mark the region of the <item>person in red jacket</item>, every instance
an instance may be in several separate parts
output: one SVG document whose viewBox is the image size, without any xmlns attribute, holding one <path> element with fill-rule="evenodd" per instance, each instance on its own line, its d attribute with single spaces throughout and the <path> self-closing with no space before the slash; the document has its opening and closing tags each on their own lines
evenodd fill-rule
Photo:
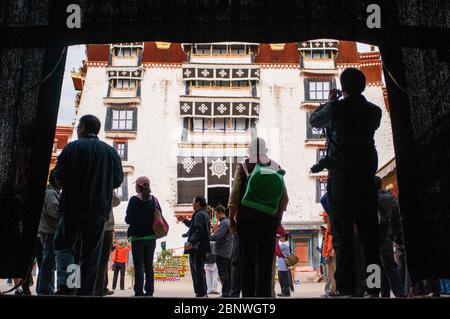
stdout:
<svg viewBox="0 0 450 319">
<path fill-rule="evenodd" d="M 128 259 L 130 248 L 128 241 L 120 240 L 117 244 L 113 246 L 113 250 L 111 258 L 113 265 L 113 269 L 114 273 L 113 278 L 113 285 L 112 287 L 115 291 L 117 284 L 117 280 L 120 271 L 120 289 L 124 291 L 125 281 L 125 276 L 126 264 L 128 263 Z"/>
<path fill-rule="evenodd" d="M 334 293 L 336 290 L 336 282 L 334 276 L 336 268 L 336 257 L 332 242 L 332 236 L 330 222 L 328 214 L 324 211 L 319 215 L 323 217 L 324 222 L 327 224 L 327 228 L 325 234 L 322 250 L 322 255 L 325 260 L 326 273 L 326 277 L 325 294 L 323 297 L 327 297 L 330 293 Z"/>
</svg>

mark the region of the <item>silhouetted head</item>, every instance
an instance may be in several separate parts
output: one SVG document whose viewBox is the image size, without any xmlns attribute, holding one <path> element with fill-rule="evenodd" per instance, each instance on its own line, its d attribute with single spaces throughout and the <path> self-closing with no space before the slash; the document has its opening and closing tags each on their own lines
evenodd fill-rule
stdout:
<svg viewBox="0 0 450 319">
<path fill-rule="evenodd" d="M 254 156 L 258 154 L 266 154 L 268 151 L 265 140 L 261 138 L 257 138 L 252 140 L 249 146 L 249 150 L 248 151 L 250 156 Z"/>
<path fill-rule="evenodd" d="M 376 176 L 375 177 L 375 186 L 377 190 L 381 190 L 382 188 L 382 181 L 380 177 Z"/>
<path fill-rule="evenodd" d="M 202 196 L 196 196 L 193 200 L 193 207 L 194 211 L 195 211 L 201 208 L 205 208 L 207 207 L 207 203 L 205 198 Z"/>
<path fill-rule="evenodd" d="M 221 219 L 228 216 L 228 213 L 225 207 L 221 205 L 218 206 L 214 209 L 216 213 L 218 218 Z"/>
<path fill-rule="evenodd" d="M 347 68 L 340 74 L 340 79 L 342 91 L 348 95 L 360 95 L 364 91 L 366 84 L 366 79 L 363 73 L 359 70 L 355 68 Z"/>
<path fill-rule="evenodd" d="M 98 135 L 99 132 L 101 127 L 101 123 L 99 119 L 96 116 L 88 114 L 89 115 L 85 115 L 80 118 L 79 123 L 77 127 L 77 132 L 78 138 L 86 137 L 90 134 Z"/>
<path fill-rule="evenodd" d="M 136 183 L 136 192 L 139 194 L 141 194 L 143 200 L 149 200 L 150 198 L 151 189 L 150 186 L 150 181 L 148 177 L 144 176 L 139 176 L 141 177 L 138 177 L 135 183 Z"/>
</svg>

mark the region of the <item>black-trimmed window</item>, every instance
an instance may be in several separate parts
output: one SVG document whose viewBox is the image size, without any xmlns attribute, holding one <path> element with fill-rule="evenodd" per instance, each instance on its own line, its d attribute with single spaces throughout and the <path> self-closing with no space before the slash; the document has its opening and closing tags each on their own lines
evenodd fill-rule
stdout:
<svg viewBox="0 0 450 319">
<path fill-rule="evenodd" d="M 232 129 L 235 131 L 244 131 L 248 130 L 249 126 L 249 122 L 250 120 L 246 118 L 232 118 Z"/>
<path fill-rule="evenodd" d="M 107 111 L 106 122 L 105 129 L 109 131 L 137 131 L 137 108 L 114 108 L 110 107 Z"/>
<path fill-rule="evenodd" d="M 309 113 L 306 113 L 306 117 L 307 125 L 306 124 L 307 130 L 307 139 L 323 139 L 325 138 L 324 129 L 320 128 L 315 128 L 310 125 L 309 121 L 311 114 L 311 112 L 307 112 Z"/>
<path fill-rule="evenodd" d="M 246 54 L 245 47 L 246 46 L 232 46 L 230 50 L 231 54 L 234 55 L 239 55 Z"/>
<path fill-rule="evenodd" d="M 210 130 L 210 120 L 206 118 L 193 118 L 192 123 L 192 130 L 195 132 L 202 132 Z"/>
<path fill-rule="evenodd" d="M 304 52 L 304 57 L 310 59 L 330 59 L 332 58 L 332 54 L 331 50 L 309 50 Z"/>
<path fill-rule="evenodd" d="M 213 46 L 212 50 L 212 54 L 215 55 L 225 55 L 229 52 L 227 52 L 227 47 L 225 46 L 219 46 L 215 45 L 217 46 Z"/>
<path fill-rule="evenodd" d="M 197 87 L 250 87 L 253 83 L 257 82 L 246 80 L 231 81 L 209 80 L 198 80 L 190 82 L 191 87 L 193 84 Z"/>
<path fill-rule="evenodd" d="M 238 81 L 231 81 L 231 86 L 234 87 L 249 87 L 250 85 L 250 81 L 245 80 L 242 80 Z"/>
<path fill-rule="evenodd" d="M 114 88 L 127 89 L 133 89 L 137 87 L 138 85 L 138 81 L 140 80 L 132 79 L 123 79 L 119 78 L 112 81 L 112 84 Z"/>
<path fill-rule="evenodd" d="M 329 91 L 334 87 L 334 83 L 332 79 L 305 79 L 305 96 L 306 100 L 315 101 L 324 101 L 328 99 Z"/>
<path fill-rule="evenodd" d="M 208 47 L 197 47 L 195 51 L 195 54 L 202 55 L 209 55 L 211 53 L 211 49 L 208 45 Z"/>
<path fill-rule="evenodd" d="M 214 131 L 223 132 L 226 130 L 227 123 L 227 119 L 225 118 L 215 118 L 214 117 L 213 122 Z"/>
<path fill-rule="evenodd" d="M 133 48 L 121 47 L 117 47 L 119 48 L 114 48 L 114 55 L 118 57 L 134 57 L 138 55 L 138 48 Z"/>
<path fill-rule="evenodd" d="M 319 203 L 322 197 L 327 191 L 327 181 L 318 179 L 317 181 L 316 179 L 316 203 Z"/>
<path fill-rule="evenodd" d="M 127 179 L 128 181 L 128 175 L 126 174 L 124 174 L 124 179 L 122 184 L 115 190 L 116 194 L 120 199 L 122 201 L 128 201 L 128 184 Z"/>
<path fill-rule="evenodd" d="M 132 93 L 134 89 L 135 91 L 135 96 L 139 97 L 140 95 L 140 88 L 141 84 L 139 79 L 126 79 L 120 78 L 118 79 L 111 79 L 109 82 L 107 95 L 109 96 L 107 97 L 111 97 L 111 88 L 116 89 L 121 89 L 128 90 Z"/>
<path fill-rule="evenodd" d="M 213 86 L 213 81 L 201 80 L 196 80 L 195 82 L 195 86 L 200 87 L 206 87 Z"/>
<path fill-rule="evenodd" d="M 199 195 L 204 196 L 205 194 L 205 179 L 201 180 L 185 180 L 187 181 L 179 180 L 177 183 L 177 204 L 192 204 L 193 198 Z"/>
<path fill-rule="evenodd" d="M 216 81 L 215 86 L 220 87 L 230 87 L 230 82 L 228 81 Z"/>
<path fill-rule="evenodd" d="M 127 160 L 128 146 L 128 142 L 124 141 L 114 141 L 113 144 L 113 146 L 116 150 L 122 160 L 125 161 Z"/>
<path fill-rule="evenodd" d="M 317 149 L 317 153 L 316 160 L 317 163 L 323 158 L 325 157 L 327 153 L 326 149 Z"/>
<path fill-rule="evenodd" d="M 235 131 L 240 132 L 247 131 L 251 127 L 256 127 L 256 119 L 240 118 L 215 118 L 211 119 L 205 118 L 184 118 L 183 123 L 183 127 L 186 132 L 199 132 L 212 131 L 223 132 L 227 131 L 230 132 Z M 188 137 L 183 135 L 182 139 Z"/>
</svg>

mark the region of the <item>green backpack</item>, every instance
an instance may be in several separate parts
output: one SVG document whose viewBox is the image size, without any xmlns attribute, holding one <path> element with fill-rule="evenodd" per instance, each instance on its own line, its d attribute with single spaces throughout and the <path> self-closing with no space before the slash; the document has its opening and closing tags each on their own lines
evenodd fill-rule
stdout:
<svg viewBox="0 0 450 319">
<path fill-rule="evenodd" d="M 241 164 L 247 176 L 247 185 L 241 204 L 248 207 L 264 212 L 271 215 L 275 215 L 278 211 L 280 202 L 284 192 L 284 180 L 285 170 L 276 170 L 268 164 L 257 163 L 251 174 L 248 173 L 245 161 Z"/>
</svg>

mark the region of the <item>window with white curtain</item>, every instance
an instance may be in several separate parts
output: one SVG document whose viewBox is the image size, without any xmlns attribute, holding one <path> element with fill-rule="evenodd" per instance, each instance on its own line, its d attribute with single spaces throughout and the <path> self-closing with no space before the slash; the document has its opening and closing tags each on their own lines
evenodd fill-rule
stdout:
<svg viewBox="0 0 450 319">
<path fill-rule="evenodd" d="M 307 82 L 309 87 L 308 86 L 309 99 L 314 100 L 327 100 L 330 89 L 331 88 L 330 81 L 326 80 L 312 80 Z"/>
<path fill-rule="evenodd" d="M 132 130 L 133 128 L 133 114 L 134 114 L 133 110 L 112 110 L 112 123 L 111 128 L 114 130 Z"/>
</svg>

